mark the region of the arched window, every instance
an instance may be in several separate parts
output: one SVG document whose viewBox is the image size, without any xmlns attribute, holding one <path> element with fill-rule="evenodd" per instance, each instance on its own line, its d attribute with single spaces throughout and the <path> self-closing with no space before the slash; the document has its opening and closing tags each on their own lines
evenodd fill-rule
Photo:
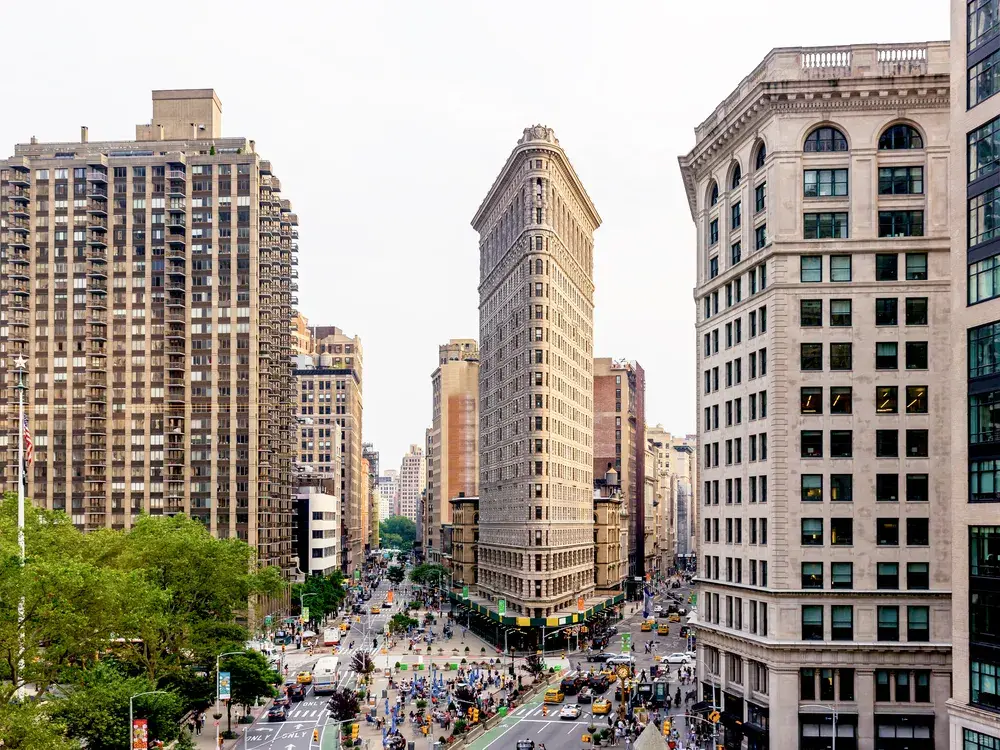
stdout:
<svg viewBox="0 0 1000 750">
<path fill-rule="evenodd" d="M 763 143 L 761 143 L 758 148 L 755 159 L 755 170 L 758 170 L 764 167 L 766 156 L 766 145 Z"/>
<path fill-rule="evenodd" d="M 847 141 L 842 132 L 835 128 L 831 127 L 819 127 L 812 131 L 807 138 L 804 145 L 804 152 L 823 152 L 848 151 Z"/>
<path fill-rule="evenodd" d="M 719 198 L 719 191 L 717 183 L 713 183 L 710 192 L 710 197 L 709 201 L 711 206 L 717 205 Z"/>
<path fill-rule="evenodd" d="M 539 275 L 543 274 L 543 261 L 540 259 L 535 259 L 535 274 Z"/>
<path fill-rule="evenodd" d="M 741 169 L 739 165 L 740 164 L 736 164 L 733 170 L 732 175 L 730 188 L 733 189 L 739 187 L 741 179 Z"/>
<path fill-rule="evenodd" d="M 884 131 L 879 140 L 878 146 L 879 150 L 910 149 L 923 149 L 922 137 L 918 131 L 910 125 L 904 124 L 896 124 Z"/>
</svg>

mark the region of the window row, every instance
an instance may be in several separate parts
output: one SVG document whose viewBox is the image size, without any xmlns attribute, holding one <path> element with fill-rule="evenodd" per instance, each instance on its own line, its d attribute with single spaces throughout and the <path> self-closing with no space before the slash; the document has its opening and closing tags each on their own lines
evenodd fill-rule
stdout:
<svg viewBox="0 0 1000 750">
<path fill-rule="evenodd" d="M 748 532 L 747 539 L 749 544 L 767 546 L 767 518 L 749 518 L 748 523 Z M 725 544 L 743 544 L 743 518 L 726 518 L 725 523 Z M 706 543 L 720 543 L 720 518 L 704 518 L 704 535 Z"/>
<path fill-rule="evenodd" d="M 885 563 L 876 563 L 876 588 L 886 590 L 900 590 L 900 564 L 895 561 Z M 852 590 L 854 585 L 853 574 L 853 562 L 830 562 L 829 567 L 830 578 L 829 583 L 831 589 Z M 906 566 L 906 589 L 911 590 L 929 590 L 929 562 L 908 562 Z M 825 589 L 824 562 L 801 562 L 801 588 L 806 589 Z"/>
<path fill-rule="evenodd" d="M 829 441 L 829 458 L 853 458 L 853 430 L 830 430 Z M 906 433 L 906 458 L 929 458 L 929 432 L 925 429 L 908 429 Z M 823 430 L 800 430 L 801 458 L 823 458 Z M 896 430 L 876 430 L 876 457 L 898 457 L 898 434 Z"/>
<path fill-rule="evenodd" d="M 875 281 L 899 281 L 899 255 L 895 253 L 877 253 L 875 257 Z M 800 260 L 800 282 L 805 283 L 823 283 L 823 255 L 801 255 Z M 928 280 L 928 259 L 926 253 L 905 253 L 904 274 L 905 280 Z M 852 255 L 829 255 L 829 273 L 831 282 L 843 283 L 852 281 Z"/>
<path fill-rule="evenodd" d="M 878 211 L 878 238 L 915 237 L 924 235 L 924 212 L 920 210 Z M 820 213 L 805 213 L 803 219 L 803 239 L 845 239 L 849 237 L 848 212 L 822 212 Z"/>
<path fill-rule="evenodd" d="M 900 532 L 900 518 L 876 518 L 875 537 L 878 546 L 899 546 Z M 929 546 L 929 518 L 905 518 L 906 546 Z M 834 546 L 853 546 L 853 517 L 830 518 L 830 544 Z M 801 523 L 801 531 L 800 542 L 802 546 L 824 546 L 824 518 L 802 518 Z"/>
<path fill-rule="evenodd" d="M 928 297 L 906 297 L 904 304 L 904 320 L 906 326 L 923 326 L 928 324 Z M 830 327 L 850 327 L 853 323 L 853 299 L 830 299 L 828 307 Z M 876 298 L 875 303 L 875 323 L 879 326 L 894 326 L 899 324 L 898 298 Z M 800 327 L 823 327 L 823 299 L 800 299 Z"/>
<path fill-rule="evenodd" d="M 767 309 L 765 305 L 755 310 L 751 310 L 748 314 L 748 338 L 752 339 L 761 334 L 766 333 L 767 329 Z M 729 348 L 742 342 L 743 336 L 742 316 L 726 324 L 726 330 L 725 348 Z M 720 344 L 719 329 L 704 334 L 704 356 L 708 357 L 719 352 Z"/>
<path fill-rule="evenodd" d="M 766 474 L 757 477 L 751 476 L 747 478 L 747 484 L 750 504 L 762 503 L 767 503 L 768 497 L 768 487 Z M 742 478 L 726 479 L 726 505 L 742 504 Z M 720 501 L 720 481 L 716 480 L 704 481 L 704 506 L 719 505 Z"/>
<path fill-rule="evenodd" d="M 906 641 L 911 642 L 928 642 L 930 638 L 930 614 L 928 606 L 878 606 L 876 640 L 896 642 L 900 640 L 900 609 L 906 610 Z M 854 608 L 850 605 L 830 605 L 830 641 L 854 641 Z M 825 640 L 824 605 L 801 605 L 801 631 L 803 640 Z"/>
<path fill-rule="evenodd" d="M 905 478 L 905 501 L 910 502 L 929 502 L 929 476 L 925 473 L 906 473 Z M 853 474 L 829 474 L 829 499 L 834 502 L 854 502 Z M 875 499 L 879 502 L 899 502 L 899 474 L 881 473 L 876 475 L 875 490 Z M 824 474 L 802 474 L 801 479 L 801 502 L 822 502 L 825 498 Z"/>
<path fill-rule="evenodd" d="M 853 344 L 849 342 L 830 342 L 829 347 L 829 371 L 849 371 L 853 369 Z M 875 370 L 899 370 L 899 342 L 877 342 L 875 346 Z M 904 342 L 905 370 L 928 370 L 928 342 Z M 823 355 L 823 343 L 801 343 L 800 348 L 800 371 L 820 371 L 824 370 Z"/>
</svg>

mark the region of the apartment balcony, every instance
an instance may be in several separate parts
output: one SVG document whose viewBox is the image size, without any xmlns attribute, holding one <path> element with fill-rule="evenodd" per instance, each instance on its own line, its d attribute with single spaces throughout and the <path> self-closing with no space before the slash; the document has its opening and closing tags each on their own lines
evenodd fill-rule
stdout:
<svg viewBox="0 0 1000 750">
<path fill-rule="evenodd" d="M 187 394 L 185 387 L 176 385 L 167 387 L 166 399 L 168 403 L 185 403 Z"/>
<path fill-rule="evenodd" d="M 185 355 L 182 354 L 178 355 L 168 356 L 166 367 L 168 380 L 173 380 L 179 378 L 182 383 L 187 369 Z"/>
<path fill-rule="evenodd" d="M 186 171 L 177 169 L 171 169 L 168 175 L 169 179 L 174 180 L 178 180 L 185 181 L 187 177 Z"/>
<path fill-rule="evenodd" d="M 14 168 L 10 170 L 8 180 L 11 185 L 22 187 L 30 186 L 30 170 L 22 170 Z"/>
<path fill-rule="evenodd" d="M 184 294 L 186 289 L 185 278 L 170 278 L 165 283 L 165 291 L 169 294 L 175 294 L 177 293 Z"/>
<path fill-rule="evenodd" d="M 297 229 L 293 228 L 291 231 L 291 236 L 293 240 L 295 240 L 299 239 L 299 233 Z"/>
<path fill-rule="evenodd" d="M 107 383 L 105 375 L 99 372 L 89 371 L 87 375 L 87 385 L 91 388 L 99 388 L 106 391 Z"/>
<path fill-rule="evenodd" d="M 295 292 L 299 291 L 299 288 L 297 283 L 293 282 L 290 285 L 290 290 L 291 292 Z"/>
<path fill-rule="evenodd" d="M 85 428 L 88 435 L 96 435 L 105 436 L 107 423 L 105 418 L 90 418 L 88 414 Z"/>
<path fill-rule="evenodd" d="M 106 451 L 102 448 L 89 448 L 87 453 L 86 462 L 87 465 L 106 467 Z"/>
<path fill-rule="evenodd" d="M 29 281 L 23 278 L 8 278 L 5 287 L 8 291 L 15 295 L 29 295 L 30 291 Z"/>
<path fill-rule="evenodd" d="M 28 218 L 30 215 L 28 208 L 29 203 L 17 201 L 6 201 L 6 209 L 11 216 L 20 218 L 21 217 Z"/>
<path fill-rule="evenodd" d="M 88 335 L 91 340 L 98 341 L 107 341 L 107 329 L 106 325 L 93 325 L 89 327 Z"/>
<path fill-rule="evenodd" d="M 166 223 L 167 228 L 174 229 L 180 229 L 182 230 L 186 228 L 186 215 L 182 212 L 172 211 L 168 213 L 168 217 Z"/>
<path fill-rule="evenodd" d="M 95 232 L 108 232 L 108 221 L 106 216 L 101 216 L 95 213 L 88 213 L 87 226 L 88 230 Z"/>
<path fill-rule="evenodd" d="M 290 299 L 290 303 L 292 306 L 296 306 L 299 304 L 299 300 L 297 296 L 298 295 L 292 295 Z"/>
<path fill-rule="evenodd" d="M 107 310 L 107 298 L 106 291 L 103 293 L 94 291 L 96 292 L 88 295 L 87 303 L 92 309 L 103 310 Z"/>
<path fill-rule="evenodd" d="M 90 403 L 102 403 L 106 401 L 106 388 L 100 388 L 94 387 L 87 390 L 87 401 Z"/>
<path fill-rule="evenodd" d="M 30 224 L 28 220 L 24 218 L 19 218 L 17 219 L 9 220 L 7 223 L 7 229 L 14 232 L 21 233 L 30 233 Z"/>
<path fill-rule="evenodd" d="M 168 325 L 165 335 L 168 339 L 172 339 L 176 340 L 179 339 L 183 341 L 187 339 L 187 330 L 185 326 L 173 323 Z"/>
<path fill-rule="evenodd" d="M 107 208 L 107 200 L 100 200 L 92 199 L 87 201 L 87 212 L 99 215 L 107 216 L 108 211 Z"/>
<path fill-rule="evenodd" d="M 299 278 L 299 274 L 297 269 L 292 269 L 290 272 L 290 278 L 293 279 L 297 279 Z"/>
<path fill-rule="evenodd" d="M 107 247 L 107 234 L 103 231 L 87 232 L 87 241 L 88 245 L 94 246 Z"/>
<path fill-rule="evenodd" d="M 107 279 L 107 263 L 103 260 L 88 259 L 87 264 L 87 274 L 98 279 Z"/>
<path fill-rule="evenodd" d="M 103 199 L 106 201 L 108 197 L 107 185 L 93 182 L 88 182 L 86 189 L 86 196 L 89 200 L 96 199 Z"/>
<path fill-rule="evenodd" d="M 262 175 L 269 175 L 272 173 L 271 164 L 270 160 L 260 160 L 259 165 L 259 170 Z"/>
<path fill-rule="evenodd" d="M 87 172 L 87 181 L 106 184 L 108 181 L 108 176 L 106 170 L 100 170 L 94 169 Z"/>
<path fill-rule="evenodd" d="M 89 259 L 103 263 L 107 262 L 107 245 L 93 245 L 88 248 L 87 256 Z"/>
<path fill-rule="evenodd" d="M 292 254 L 290 262 L 292 266 L 297 266 L 299 262 L 297 256 Z"/>
<path fill-rule="evenodd" d="M 107 315 L 105 311 L 91 310 L 87 317 L 87 323 L 96 324 L 106 326 L 107 322 Z"/>
<path fill-rule="evenodd" d="M 186 307 L 187 303 L 183 287 L 179 291 L 175 290 L 171 291 L 166 298 L 165 303 L 167 307 Z"/>
<path fill-rule="evenodd" d="M 89 340 L 87 344 L 87 353 L 92 356 L 107 357 L 107 348 L 105 342 L 97 340 Z"/>
<path fill-rule="evenodd" d="M 26 249 L 30 248 L 28 241 L 28 234 L 16 233 L 10 233 L 7 238 L 7 242 L 10 247 L 22 249 Z"/>
<path fill-rule="evenodd" d="M 186 261 L 186 246 L 182 237 L 179 242 L 170 242 L 165 252 L 165 256 L 166 260 L 179 261 L 182 263 Z"/>
<path fill-rule="evenodd" d="M 87 281 L 87 291 L 93 294 L 107 294 L 107 282 L 106 278 L 96 278 L 90 277 Z"/>
<path fill-rule="evenodd" d="M 180 343 L 175 341 L 166 342 L 165 351 L 168 356 L 177 355 L 183 357 L 186 353 L 186 348 L 184 343 Z"/>
<path fill-rule="evenodd" d="M 16 264 L 10 264 L 7 270 L 7 278 L 21 280 L 26 282 L 30 281 L 30 276 L 28 272 L 30 270 L 28 265 L 21 263 Z"/>
</svg>

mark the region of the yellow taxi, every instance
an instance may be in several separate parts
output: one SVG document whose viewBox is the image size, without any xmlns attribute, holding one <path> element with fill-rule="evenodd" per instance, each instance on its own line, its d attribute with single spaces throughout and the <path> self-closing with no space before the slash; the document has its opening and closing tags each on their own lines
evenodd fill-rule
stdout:
<svg viewBox="0 0 1000 750">
<path fill-rule="evenodd" d="M 311 672 L 307 671 L 302 671 L 297 674 L 297 682 L 300 684 L 311 684 L 313 680 Z"/>
<path fill-rule="evenodd" d="M 657 628 L 657 635 L 669 635 L 669 626 L 666 624 L 660 623 Z"/>
<path fill-rule="evenodd" d="M 377 605 L 375 605 L 371 607 L 370 611 L 372 615 L 380 614 L 381 610 L 381 608 Z"/>
<path fill-rule="evenodd" d="M 652 620 L 647 620 L 642 622 L 640 628 L 641 632 L 651 632 L 654 624 Z"/>
<path fill-rule="evenodd" d="M 677 613 L 671 613 L 668 618 L 668 622 L 680 622 L 680 615 Z"/>
<path fill-rule="evenodd" d="M 557 688 L 550 688 L 545 691 L 543 702 L 546 703 L 562 703 L 565 697 L 564 693 Z"/>
<path fill-rule="evenodd" d="M 592 712 L 594 715 L 605 714 L 609 714 L 611 707 L 611 702 L 602 698 L 594 701 L 592 705 Z"/>
<path fill-rule="evenodd" d="M 601 674 L 607 677 L 610 683 L 614 683 L 617 679 L 617 675 L 616 671 L 612 668 L 607 667 L 601 670 Z"/>
<path fill-rule="evenodd" d="M 350 626 L 350 624 L 349 623 L 345 621 L 340 624 L 340 629 L 341 633 L 345 633 L 349 630 Z"/>
</svg>

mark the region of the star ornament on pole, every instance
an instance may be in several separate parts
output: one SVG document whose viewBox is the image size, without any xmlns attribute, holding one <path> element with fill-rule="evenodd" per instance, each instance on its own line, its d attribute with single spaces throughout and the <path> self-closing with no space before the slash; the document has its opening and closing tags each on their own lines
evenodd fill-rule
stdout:
<svg viewBox="0 0 1000 750">
<path fill-rule="evenodd" d="M 14 361 L 14 365 L 15 369 L 20 370 L 25 370 L 27 367 L 27 361 L 22 354 L 18 354 L 18 355 Z"/>
</svg>

